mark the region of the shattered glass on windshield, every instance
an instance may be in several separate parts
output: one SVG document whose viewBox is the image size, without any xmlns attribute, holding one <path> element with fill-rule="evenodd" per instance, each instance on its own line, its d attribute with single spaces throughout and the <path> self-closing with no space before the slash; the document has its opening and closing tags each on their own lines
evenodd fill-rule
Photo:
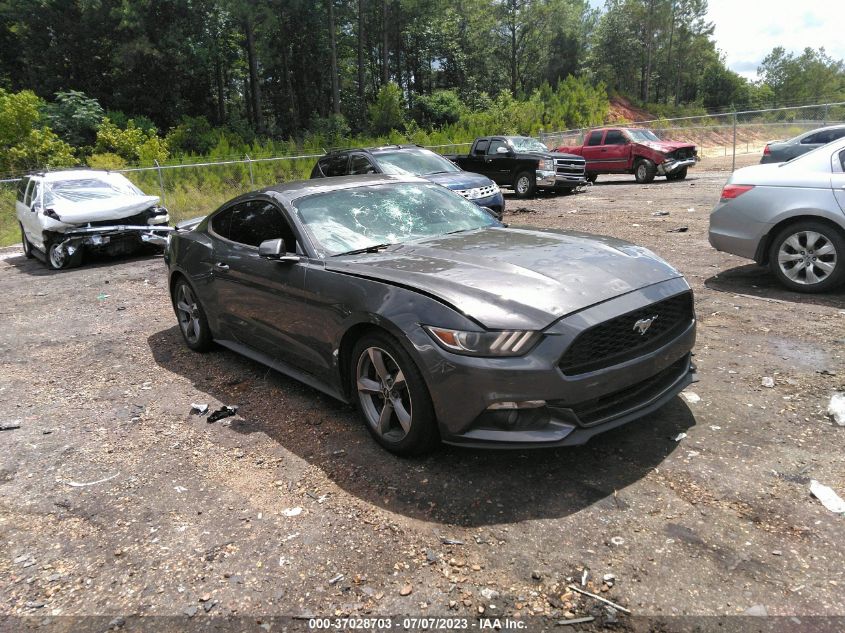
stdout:
<svg viewBox="0 0 845 633">
<path fill-rule="evenodd" d="M 390 186 L 357 187 L 313 195 L 294 201 L 298 215 L 319 248 L 328 254 L 335 255 L 384 244 L 392 244 L 481 228 L 499 224 L 488 213 L 476 205 L 438 185 L 418 184 L 394 184 Z"/>
</svg>

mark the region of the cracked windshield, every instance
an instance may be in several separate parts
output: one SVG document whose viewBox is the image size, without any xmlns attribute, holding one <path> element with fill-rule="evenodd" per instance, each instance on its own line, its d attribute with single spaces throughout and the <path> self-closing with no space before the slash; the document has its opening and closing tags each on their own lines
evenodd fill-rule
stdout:
<svg viewBox="0 0 845 633">
<path fill-rule="evenodd" d="M 295 206 L 302 221 L 310 232 L 319 249 L 330 255 L 337 255 L 365 249 L 498 225 L 497 221 L 481 208 L 438 185 L 410 184 L 393 184 L 389 186 L 375 186 L 341 190 L 311 196 L 295 201 Z"/>
</svg>

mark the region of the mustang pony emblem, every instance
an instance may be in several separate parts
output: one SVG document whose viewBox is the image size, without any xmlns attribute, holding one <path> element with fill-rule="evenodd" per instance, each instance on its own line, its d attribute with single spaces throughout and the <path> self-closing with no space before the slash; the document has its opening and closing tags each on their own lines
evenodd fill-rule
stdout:
<svg viewBox="0 0 845 633">
<path fill-rule="evenodd" d="M 655 315 L 649 318 L 644 318 L 636 321 L 632 328 L 637 331 L 638 331 L 641 336 L 645 334 L 653 323 L 658 317 L 660 315 Z"/>
</svg>

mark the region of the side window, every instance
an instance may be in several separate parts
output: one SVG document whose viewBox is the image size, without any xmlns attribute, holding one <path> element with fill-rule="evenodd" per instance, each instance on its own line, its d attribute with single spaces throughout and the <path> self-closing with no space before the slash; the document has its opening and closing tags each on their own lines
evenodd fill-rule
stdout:
<svg viewBox="0 0 845 633">
<path fill-rule="evenodd" d="M 229 239 L 231 220 L 233 214 L 234 208 L 230 208 L 215 215 L 211 220 L 211 228 L 219 236 Z"/>
<path fill-rule="evenodd" d="M 845 128 L 839 128 L 841 129 L 829 130 L 830 136 L 829 142 L 845 137 Z"/>
<path fill-rule="evenodd" d="M 376 169 L 366 156 L 362 154 L 353 154 L 351 158 L 349 172 L 352 175 L 376 174 Z"/>
<path fill-rule="evenodd" d="M 826 131 L 822 131 L 811 135 L 806 137 L 802 139 L 801 144 L 826 144 L 829 140 L 829 133 Z"/>
<path fill-rule="evenodd" d="M 25 197 L 27 186 L 29 183 L 29 178 L 24 177 L 18 182 L 17 195 L 17 201 L 23 202 Z"/>
<path fill-rule="evenodd" d="M 626 140 L 621 130 L 609 130 L 606 135 L 605 140 L 605 145 L 622 145 L 626 144 Z"/>
<path fill-rule="evenodd" d="M 490 142 L 487 138 L 483 140 L 479 140 L 476 144 L 474 150 L 474 155 L 484 155 L 486 152 Z"/>
<path fill-rule="evenodd" d="M 598 130 L 599 131 L 594 131 L 589 134 L 587 145 L 590 146 L 596 146 L 601 145 L 602 136 L 604 131 Z"/>
<path fill-rule="evenodd" d="M 346 169 L 348 157 L 348 154 L 339 154 L 325 157 L 319 160 L 320 168 L 324 176 L 330 177 L 346 175 Z"/>
<path fill-rule="evenodd" d="M 843 172 L 845 172 L 845 150 L 844 150 L 839 153 L 839 158 L 841 166 L 842 166 Z"/>
<path fill-rule="evenodd" d="M 35 188 L 35 180 L 30 180 L 27 187 L 26 193 L 24 199 L 24 204 L 29 207 L 31 204 Z"/>
<path fill-rule="evenodd" d="M 503 147 L 507 148 L 507 144 L 502 140 L 498 139 L 493 139 L 490 143 L 487 153 L 489 155 L 495 155 L 499 147 Z"/>
<path fill-rule="evenodd" d="M 235 206 L 232 219 L 229 238 L 233 241 L 251 246 L 258 247 L 263 241 L 280 238 L 284 239 L 286 248 L 290 251 L 296 250 L 296 241 L 292 230 L 279 209 L 273 203 L 258 200 Z"/>
</svg>

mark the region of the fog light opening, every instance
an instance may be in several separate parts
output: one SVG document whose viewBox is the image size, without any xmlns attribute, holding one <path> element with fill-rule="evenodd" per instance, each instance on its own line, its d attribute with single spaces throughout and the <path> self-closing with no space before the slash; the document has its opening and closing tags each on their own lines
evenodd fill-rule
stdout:
<svg viewBox="0 0 845 633">
<path fill-rule="evenodd" d="M 509 401 L 494 403 L 488 406 L 488 410 L 494 411 L 497 410 L 532 409 L 546 406 L 546 401 L 542 400 L 532 400 L 528 401 Z"/>
</svg>

